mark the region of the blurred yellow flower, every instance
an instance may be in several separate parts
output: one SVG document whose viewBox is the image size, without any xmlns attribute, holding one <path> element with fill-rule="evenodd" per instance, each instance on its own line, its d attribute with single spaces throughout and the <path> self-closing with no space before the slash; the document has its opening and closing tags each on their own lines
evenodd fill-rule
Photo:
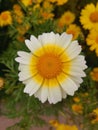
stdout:
<svg viewBox="0 0 98 130">
<path fill-rule="evenodd" d="M 0 89 L 2 89 L 4 85 L 4 79 L 0 77 Z"/>
<path fill-rule="evenodd" d="M 78 128 L 74 125 L 72 126 L 63 124 L 59 124 L 56 129 L 57 130 L 78 130 Z"/>
<path fill-rule="evenodd" d="M 82 97 L 86 97 L 90 95 L 86 92 L 84 93 L 82 93 Z"/>
<path fill-rule="evenodd" d="M 81 32 L 81 31 L 80 27 L 75 24 L 70 24 L 68 28 L 66 29 L 66 33 L 74 35 L 73 36 L 73 40 L 77 39 L 79 35 Z"/>
<path fill-rule="evenodd" d="M 97 57 L 98 55 L 98 31 L 94 30 L 91 30 L 89 36 L 88 34 L 86 41 L 88 46 L 89 45 L 90 46 L 90 50 L 93 51 L 95 50 Z"/>
<path fill-rule="evenodd" d="M 19 35 L 23 35 L 27 32 L 30 27 L 30 25 L 26 23 L 27 24 L 21 25 L 20 25 L 16 28 L 19 34 Z"/>
<path fill-rule="evenodd" d="M 52 19 L 54 16 L 54 14 L 52 13 L 45 12 L 41 12 L 41 14 L 44 20 Z M 44 22 L 44 21 L 43 20 L 43 22 Z"/>
<path fill-rule="evenodd" d="M 12 23 L 12 19 L 11 12 L 9 11 L 3 11 L 2 13 L 1 11 L 0 18 L 0 26 L 2 27 L 7 25 L 11 25 Z"/>
<path fill-rule="evenodd" d="M 84 28 L 85 29 L 91 29 L 96 28 L 94 29 L 98 28 L 98 4 L 97 2 L 96 6 L 92 3 L 90 4 L 88 4 L 81 12 L 80 21 Z"/>
<path fill-rule="evenodd" d="M 76 101 L 76 103 L 80 102 L 80 98 L 79 97 L 75 97 L 73 99 L 75 103 Z"/>
<path fill-rule="evenodd" d="M 56 127 L 60 124 L 59 123 L 57 120 L 50 120 L 49 122 L 51 126 Z"/>
<path fill-rule="evenodd" d="M 97 108 L 95 109 L 94 109 L 92 114 L 94 114 L 94 119 L 90 122 L 93 124 L 98 123 L 98 108 Z"/>
<path fill-rule="evenodd" d="M 23 21 L 23 19 L 24 15 L 22 11 L 20 6 L 17 4 L 16 3 L 13 7 L 13 16 L 14 20 L 16 20 L 20 25 Z"/>
<path fill-rule="evenodd" d="M 21 0 L 21 1 L 26 7 L 32 4 L 32 0 Z"/>
<path fill-rule="evenodd" d="M 42 4 L 43 9 L 47 10 L 49 12 L 53 10 L 53 4 L 46 0 L 47 1 L 43 1 L 43 6 Z"/>
<path fill-rule="evenodd" d="M 77 113 L 78 114 L 82 114 L 83 112 L 83 108 L 82 104 L 73 104 L 72 107 L 73 112 Z"/>
<path fill-rule="evenodd" d="M 94 81 L 98 81 L 98 67 L 94 68 L 92 72 L 90 74 L 92 78 Z"/>
<path fill-rule="evenodd" d="M 14 4 L 13 6 L 13 10 L 16 11 L 16 12 L 21 10 L 21 8 L 18 4 Z"/>
<path fill-rule="evenodd" d="M 68 0 L 48 0 L 53 3 L 57 3 L 57 5 L 61 5 L 65 4 Z"/>
<path fill-rule="evenodd" d="M 75 125 L 69 125 L 60 123 L 56 120 L 52 120 L 49 122 L 51 126 L 55 128 L 57 130 L 78 130 L 77 126 Z"/>
<path fill-rule="evenodd" d="M 68 11 L 64 13 L 61 17 L 58 22 L 58 26 L 61 27 L 65 27 L 63 26 L 68 25 L 74 22 L 75 18 L 75 14 L 69 11 Z"/>
<path fill-rule="evenodd" d="M 25 41 L 25 37 L 23 35 L 19 35 L 18 34 L 17 39 L 19 42 L 24 42 Z"/>
</svg>

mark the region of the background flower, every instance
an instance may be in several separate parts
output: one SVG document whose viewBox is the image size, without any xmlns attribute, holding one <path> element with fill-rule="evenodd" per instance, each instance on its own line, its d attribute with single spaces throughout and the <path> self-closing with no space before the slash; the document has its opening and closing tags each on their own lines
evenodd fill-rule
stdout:
<svg viewBox="0 0 98 130">
<path fill-rule="evenodd" d="M 96 6 L 92 3 L 87 5 L 86 5 L 84 9 L 82 9 L 80 19 L 81 24 L 82 24 L 85 29 L 90 29 L 88 30 L 93 29 L 94 29 L 98 28 L 98 4 L 97 2 Z"/>
<path fill-rule="evenodd" d="M 88 35 L 86 41 L 87 41 L 87 45 L 91 46 L 90 47 L 90 50 L 93 51 L 95 50 L 96 55 L 98 56 L 98 31 L 94 30 L 92 30 Z"/>
<path fill-rule="evenodd" d="M 0 25 L 1 27 L 4 26 L 12 24 L 12 20 L 11 13 L 10 11 L 5 11 L 1 13 L 0 16 Z"/>
</svg>

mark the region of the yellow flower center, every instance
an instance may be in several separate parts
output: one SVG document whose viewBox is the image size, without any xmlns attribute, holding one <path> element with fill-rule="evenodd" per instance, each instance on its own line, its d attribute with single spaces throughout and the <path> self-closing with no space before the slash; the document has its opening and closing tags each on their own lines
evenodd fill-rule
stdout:
<svg viewBox="0 0 98 130">
<path fill-rule="evenodd" d="M 3 20 L 7 20 L 8 18 L 8 14 L 4 14 L 6 13 L 2 14 L 1 15 L 1 16 Z"/>
<path fill-rule="evenodd" d="M 43 55 L 39 57 L 37 64 L 37 68 L 38 72 L 43 78 L 50 79 L 54 78 L 59 75 L 62 71 L 62 64 L 61 60 L 59 56 L 54 54 L 55 53 L 47 53 L 43 54 Z"/>
<path fill-rule="evenodd" d="M 96 12 L 91 13 L 90 18 L 91 21 L 95 23 L 98 22 L 98 11 L 94 11 Z"/>
</svg>

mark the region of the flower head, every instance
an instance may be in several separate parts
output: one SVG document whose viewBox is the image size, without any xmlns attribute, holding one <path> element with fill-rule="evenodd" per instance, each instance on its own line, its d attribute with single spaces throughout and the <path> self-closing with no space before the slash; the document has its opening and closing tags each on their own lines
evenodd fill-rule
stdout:
<svg viewBox="0 0 98 130">
<path fill-rule="evenodd" d="M 95 50 L 97 57 L 98 55 L 98 31 L 94 30 L 92 30 L 91 29 L 90 34 L 88 34 L 86 41 L 88 46 L 89 45 L 90 46 L 90 50 L 93 51 Z"/>
<path fill-rule="evenodd" d="M 13 7 L 13 19 L 19 23 L 20 25 L 23 21 L 24 15 L 21 8 L 18 4 L 15 4 Z"/>
<path fill-rule="evenodd" d="M 63 26 L 68 25 L 72 23 L 73 23 L 73 22 L 75 19 L 75 14 L 69 11 L 68 11 L 64 13 L 61 17 L 58 22 L 59 27 L 65 27 Z"/>
<path fill-rule="evenodd" d="M 55 130 L 78 130 L 77 126 L 75 125 L 69 125 L 60 123 L 56 120 L 51 120 L 50 123 L 51 126 L 55 128 L 57 129 Z"/>
<path fill-rule="evenodd" d="M 83 112 L 83 106 L 80 104 L 73 104 L 72 107 L 73 112 L 75 112 L 77 114 L 82 114 Z"/>
<path fill-rule="evenodd" d="M 90 74 L 91 76 L 94 81 L 98 81 L 98 67 L 97 67 L 93 69 L 93 72 L 92 70 Z"/>
<path fill-rule="evenodd" d="M 28 6 L 32 4 L 32 0 L 21 0 L 22 3 L 26 6 Z"/>
<path fill-rule="evenodd" d="M 98 123 L 98 108 L 94 109 L 92 114 L 94 115 L 94 119 L 90 122 L 92 122 L 92 124 Z"/>
<path fill-rule="evenodd" d="M 0 89 L 2 89 L 4 85 L 4 79 L 0 77 Z"/>
<path fill-rule="evenodd" d="M 75 103 L 76 101 L 76 103 L 80 102 L 80 98 L 79 97 L 75 97 L 73 99 Z"/>
<path fill-rule="evenodd" d="M 58 130 L 77 130 L 79 129 L 75 126 L 77 125 L 69 126 L 71 125 L 59 124 L 57 128 L 55 129 Z"/>
<path fill-rule="evenodd" d="M 50 103 L 54 103 L 54 104 L 62 100 L 62 98 L 66 98 L 67 94 L 73 96 L 75 91 L 79 89 L 80 83 L 82 83 L 82 79 L 85 75 L 84 71 L 83 70 L 88 67 L 85 64 L 84 56 L 80 55 L 79 55 L 81 51 L 81 47 L 78 43 L 77 41 L 72 41 L 72 35 L 66 34 L 67 33 L 62 33 L 61 35 L 52 32 L 48 33 L 44 33 L 36 38 L 35 36 L 31 35 L 30 40 L 25 40 L 26 46 L 30 49 L 30 53 L 22 51 L 18 52 L 19 57 L 16 58 L 16 61 L 19 62 L 19 80 L 23 82 L 26 86 L 24 89 L 24 92 L 29 94 L 31 96 L 33 95 L 38 98 L 44 103 L 47 99 Z"/>
<path fill-rule="evenodd" d="M 68 0 L 49 0 L 50 2 L 55 3 L 56 1 L 57 5 L 61 5 L 65 4 Z"/>
<path fill-rule="evenodd" d="M 12 24 L 12 20 L 11 13 L 10 11 L 3 11 L 0 15 L 0 25 L 1 27 Z"/>
<path fill-rule="evenodd" d="M 68 28 L 66 29 L 66 33 L 74 35 L 73 36 L 73 40 L 77 39 L 81 32 L 81 31 L 80 27 L 75 24 L 70 24 Z"/>
<path fill-rule="evenodd" d="M 96 6 L 92 3 L 87 5 L 86 6 L 81 12 L 80 21 L 84 28 L 85 29 L 93 29 L 96 28 L 94 29 L 98 28 L 98 2 Z"/>
</svg>

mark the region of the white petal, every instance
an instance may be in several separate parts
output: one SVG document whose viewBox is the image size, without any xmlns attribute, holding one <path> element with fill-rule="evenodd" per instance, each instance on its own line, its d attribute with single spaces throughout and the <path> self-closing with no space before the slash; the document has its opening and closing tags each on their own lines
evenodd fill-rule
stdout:
<svg viewBox="0 0 98 130">
<path fill-rule="evenodd" d="M 41 45 L 50 44 L 54 44 L 55 42 L 55 34 L 52 32 L 48 33 L 44 33 L 41 35 L 39 35 L 38 40 L 43 44 Z"/>
<path fill-rule="evenodd" d="M 23 58 L 26 57 L 28 58 L 32 56 L 32 54 L 24 51 L 19 51 L 17 52 L 18 56 L 23 57 Z"/>
<path fill-rule="evenodd" d="M 84 70 L 85 69 L 87 68 L 86 62 L 84 58 L 84 56 L 81 55 L 77 56 L 74 60 L 73 58 L 72 64 L 73 66 L 77 66 Z"/>
<path fill-rule="evenodd" d="M 29 94 L 29 96 L 31 96 L 40 88 L 41 84 L 42 83 L 38 84 L 35 80 L 31 79 L 26 86 L 24 90 L 24 92 Z"/>
<path fill-rule="evenodd" d="M 20 62 L 18 69 L 20 71 L 26 66 L 28 65 L 22 64 Z"/>
<path fill-rule="evenodd" d="M 77 76 L 81 77 L 85 77 L 86 76 L 85 72 L 81 70 L 77 71 L 78 70 L 72 67 L 70 70 L 71 71 L 63 72 L 66 74 L 70 76 L 71 75 L 72 76 L 74 76 L 79 77 Z"/>
<path fill-rule="evenodd" d="M 41 100 L 41 91 L 40 91 L 42 86 L 38 89 L 39 90 L 35 92 L 34 95 L 34 96 L 40 100 Z"/>
<path fill-rule="evenodd" d="M 71 43 L 65 50 L 66 54 L 68 55 L 70 59 L 72 59 L 78 56 L 78 55 L 81 51 L 81 47 L 78 43 L 77 41 L 75 41 L 71 42 Z"/>
<path fill-rule="evenodd" d="M 18 70 L 23 71 L 28 71 L 30 66 L 25 64 L 19 64 Z"/>
<path fill-rule="evenodd" d="M 58 86 L 53 87 L 49 86 L 49 94 L 48 98 L 49 102 L 54 104 L 62 100 L 62 96 L 61 89 L 58 83 Z"/>
<path fill-rule="evenodd" d="M 19 75 L 19 81 L 23 81 L 27 79 L 32 77 L 32 76 L 29 70 L 25 70 L 27 71 L 23 71 L 19 72 L 18 77 Z"/>
<path fill-rule="evenodd" d="M 60 46 L 62 46 L 64 49 L 68 47 L 68 46 L 71 42 L 72 38 L 72 35 L 70 34 L 68 34 L 64 32 L 65 33 L 62 33 L 58 42 Z"/>
<path fill-rule="evenodd" d="M 46 86 L 42 87 L 41 96 L 41 102 L 43 103 L 47 100 L 49 91 L 48 88 L 49 87 L 44 87 Z"/>
<path fill-rule="evenodd" d="M 18 57 L 14 59 L 16 60 L 16 61 L 22 64 L 24 64 L 29 65 L 30 63 L 31 57 L 26 58 L 28 57 L 21 58 L 23 57 Z"/>
<path fill-rule="evenodd" d="M 72 95 L 73 96 L 75 91 L 79 88 L 78 87 L 74 82 L 73 80 L 72 82 L 72 79 L 68 77 L 64 80 L 66 81 L 61 82 L 59 81 L 61 86 L 65 92 L 69 95 Z"/>
<path fill-rule="evenodd" d="M 29 40 L 25 40 L 25 43 L 29 50 L 33 53 L 35 53 L 35 51 L 41 47 L 42 47 L 41 43 L 39 42 L 37 38 L 32 35 L 30 39 L 31 39 L 31 41 Z"/>
<path fill-rule="evenodd" d="M 16 61 L 22 64 L 30 64 L 30 61 L 32 57 L 32 54 L 22 51 L 18 51 L 18 54 L 20 57 L 15 58 Z"/>
<path fill-rule="evenodd" d="M 78 76 L 79 77 L 70 76 L 73 81 L 74 81 L 78 88 L 80 87 L 80 85 L 83 81 L 83 79 L 82 78 Z"/>
<path fill-rule="evenodd" d="M 62 97 L 63 98 L 65 99 L 67 96 L 67 94 L 61 87 Z"/>
<path fill-rule="evenodd" d="M 39 98 L 39 100 L 43 103 L 47 100 L 49 91 L 48 92 L 48 87 L 46 86 L 41 86 L 37 92 L 35 93 L 35 97 Z"/>
</svg>

